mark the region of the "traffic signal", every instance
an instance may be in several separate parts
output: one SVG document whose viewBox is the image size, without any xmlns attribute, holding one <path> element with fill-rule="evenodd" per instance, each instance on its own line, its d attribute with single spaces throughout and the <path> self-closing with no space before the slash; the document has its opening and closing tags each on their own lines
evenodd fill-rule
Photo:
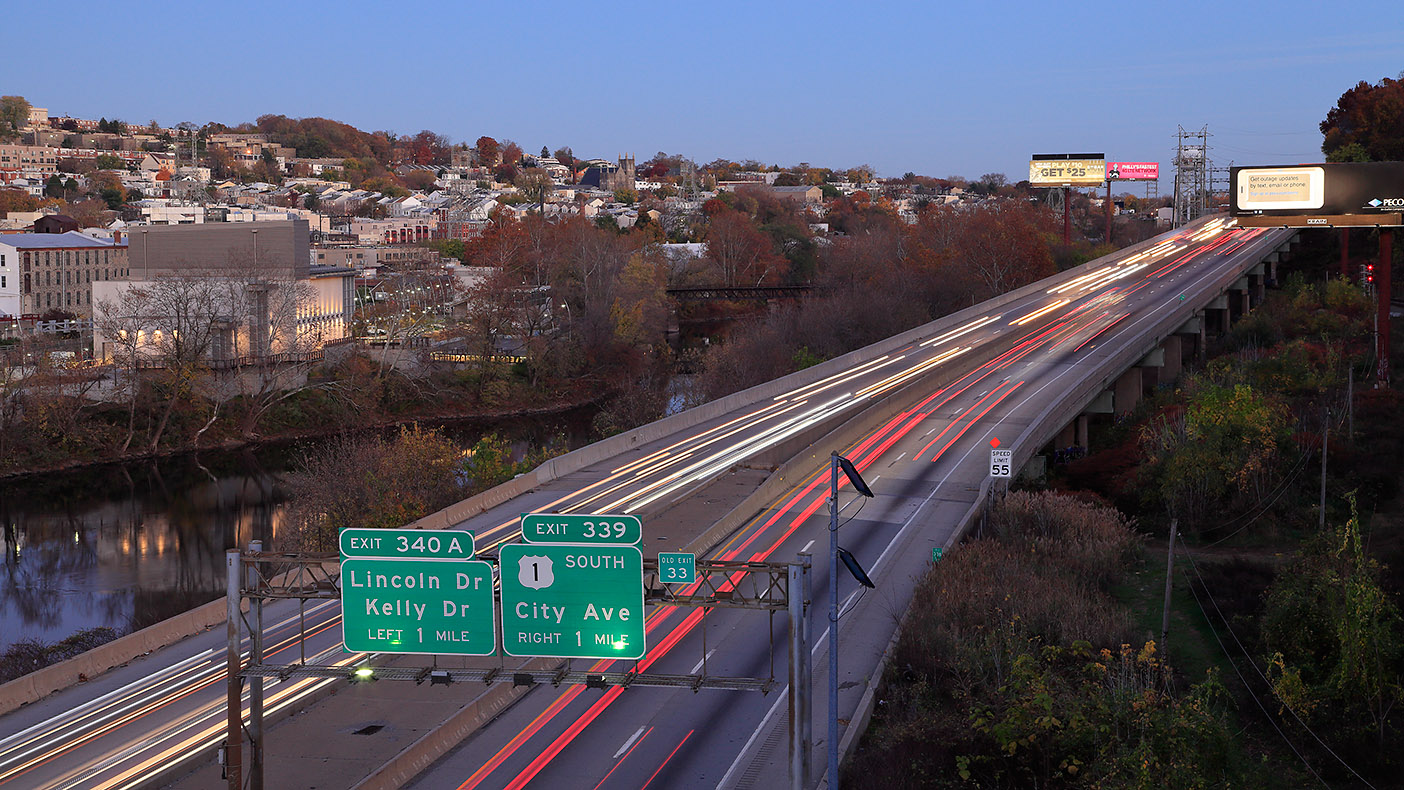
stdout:
<svg viewBox="0 0 1404 790">
<path fill-rule="evenodd" d="M 1365 269 L 1365 281 L 1370 284 L 1373 284 L 1374 280 L 1374 264 L 1366 264 Z"/>
</svg>

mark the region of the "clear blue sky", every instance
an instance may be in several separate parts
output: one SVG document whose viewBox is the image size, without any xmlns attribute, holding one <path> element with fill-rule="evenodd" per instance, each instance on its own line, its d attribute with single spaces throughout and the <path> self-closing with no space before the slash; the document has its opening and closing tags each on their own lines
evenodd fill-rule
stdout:
<svg viewBox="0 0 1404 790">
<path fill-rule="evenodd" d="M 0 88 L 59 114 L 162 122 L 244 122 L 265 113 L 336 118 L 367 130 L 386 129 L 405 134 L 428 128 L 464 142 L 484 134 L 517 141 L 527 151 L 570 145 L 582 157 L 677 152 L 704 163 L 718 157 L 841 167 L 870 163 L 881 175 L 1006 173 L 1018 181 L 1033 152 L 1104 152 L 1112 160 L 1169 162 L 1176 127 L 1209 127 L 1216 165 L 1320 161 L 1318 124 L 1342 92 L 1361 80 L 1373 82 L 1404 70 L 1404 17 L 1397 2 L 1266 2 L 1063 4 L 1043 2 L 923 2 L 863 3 L 733 2 L 679 3 L 401 2 L 11 3 L 5 13 L 8 30 Z"/>
</svg>

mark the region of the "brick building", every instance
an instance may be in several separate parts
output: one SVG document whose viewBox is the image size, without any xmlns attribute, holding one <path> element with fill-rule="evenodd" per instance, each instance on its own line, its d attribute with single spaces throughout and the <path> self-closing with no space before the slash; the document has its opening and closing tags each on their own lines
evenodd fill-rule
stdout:
<svg viewBox="0 0 1404 790">
<path fill-rule="evenodd" d="M 40 315 L 55 308 L 84 318 L 92 315 L 92 283 L 100 281 L 126 277 L 128 266 L 128 250 L 124 241 L 109 242 L 71 231 L 62 233 L 33 233 L 0 235 L 0 312 L 12 315 Z"/>
</svg>

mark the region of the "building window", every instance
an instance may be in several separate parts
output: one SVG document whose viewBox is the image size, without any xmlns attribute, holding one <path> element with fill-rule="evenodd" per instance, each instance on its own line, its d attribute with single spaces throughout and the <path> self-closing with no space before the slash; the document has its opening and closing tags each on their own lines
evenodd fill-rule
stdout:
<svg viewBox="0 0 1404 790">
<path fill-rule="evenodd" d="M 45 293 L 45 307 L 52 307 L 52 293 Z"/>
<path fill-rule="evenodd" d="M 45 286 L 52 286 L 51 271 L 45 270 Z"/>
<path fill-rule="evenodd" d="M 24 290 L 25 294 L 31 293 L 31 283 L 30 276 L 27 272 L 24 276 Z"/>
</svg>

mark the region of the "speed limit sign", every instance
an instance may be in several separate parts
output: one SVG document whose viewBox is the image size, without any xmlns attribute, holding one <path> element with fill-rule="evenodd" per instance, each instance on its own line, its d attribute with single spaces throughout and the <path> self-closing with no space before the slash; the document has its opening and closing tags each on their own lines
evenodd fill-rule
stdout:
<svg viewBox="0 0 1404 790">
<path fill-rule="evenodd" d="M 991 450 L 990 465 L 990 476 L 994 478 L 1012 478 L 1012 450 L 995 448 Z"/>
</svg>

